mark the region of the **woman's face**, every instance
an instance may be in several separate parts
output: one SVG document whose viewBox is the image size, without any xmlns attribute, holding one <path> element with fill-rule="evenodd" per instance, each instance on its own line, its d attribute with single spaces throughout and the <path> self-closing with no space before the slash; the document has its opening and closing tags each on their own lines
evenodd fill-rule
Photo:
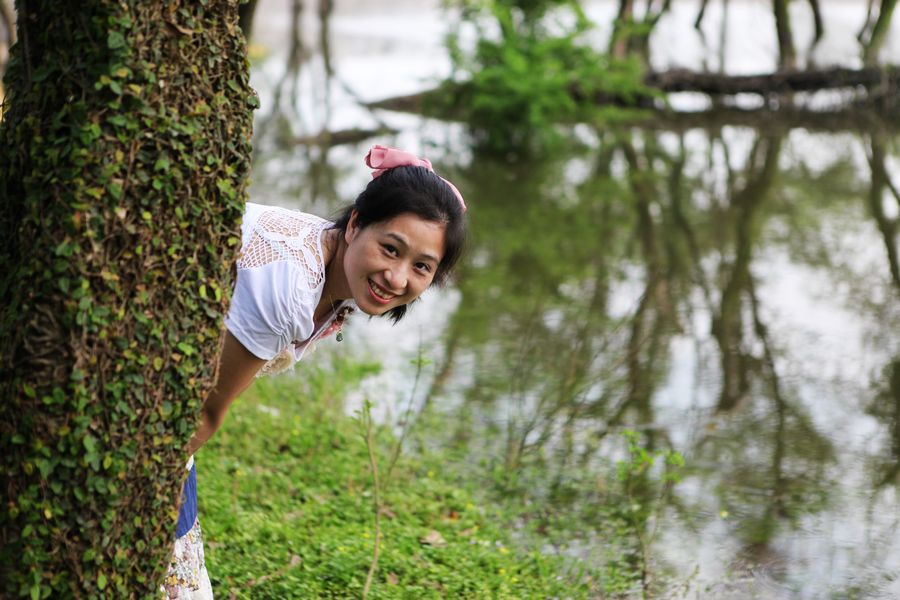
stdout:
<svg viewBox="0 0 900 600">
<path fill-rule="evenodd" d="M 390 220 L 371 224 L 364 228 L 357 227 L 355 212 L 349 222 L 344 235 L 347 245 L 343 267 L 352 296 L 360 310 L 371 315 L 381 315 L 394 308 L 411 302 L 420 296 L 430 285 L 443 255 L 445 239 L 445 225 L 439 222 L 427 221 L 411 213 L 403 213 Z"/>
</svg>

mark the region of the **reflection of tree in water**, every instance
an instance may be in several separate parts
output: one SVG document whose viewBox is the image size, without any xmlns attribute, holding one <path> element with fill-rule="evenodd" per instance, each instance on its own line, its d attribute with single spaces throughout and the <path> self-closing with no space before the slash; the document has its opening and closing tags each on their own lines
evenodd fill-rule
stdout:
<svg viewBox="0 0 900 600">
<path fill-rule="evenodd" d="M 825 508 L 828 484 L 825 467 L 835 458 L 831 445 L 816 429 L 792 390 L 783 383 L 776 358 L 778 353 L 763 315 L 752 269 L 754 249 L 761 246 L 766 220 L 778 212 L 778 207 L 767 206 L 776 201 L 774 190 L 783 143 L 779 135 L 758 136 L 752 147 L 743 173 L 729 173 L 729 184 L 723 212 L 715 222 L 722 229 L 716 254 L 722 257 L 716 269 L 721 290 L 718 305 L 711 310 L 713 320 L 711 329 L 720 357 L 721 386 L 716 411 L 725 414 L 723 431 L 703 438 L 695 451 L 694 460 L 715 465 L 715 471 L 720 473 L 718 492 L 722 506 L 734 506 L 737 534 L 743 545 L 740 556 L 752 564 L 774 564 L 780 560 L 769 544 L 783 521 L 794 521 L 801 515 L 815 513 Z"/>
<path fill-rule="evenodd" d="M 890 271 L 896 291 L 900 296 L 900 261 L 898 261 L 897 238 L 898 217 L 889 217 L 884 206 L 889 202 L 895 203 L 900 210 L 900 193 L 888 174 L 888 170 L 886 166 L 887 154 L 885 147 L 886 143 L 883 134 L 875 133 L 869 138 L 868 160 L 871 171 L 871 183 L 869 197 L 869 209 L 883 238 Z M 885 196 L 889 193 L 889 199 Z"/>
<path fill-rule="evenodd" d="M 283 67 L 267 96 L 271 98 L 255 121 L 255 170 L 259 170 L 261 162 L 282 158 L 294 166 L 287 173 L 296 179 L 296 193 L 290 194 L 294 201 L 308 208 L 324 200 L 332 208 L 347 200 L 338 196 L 337 186 L 344 174 L 330 158 L 332 148 L 337 145 L 362 141 L 379 134 L 393 133 L 374 110 L 368 107 L 336 68 L 332 54 L 331 23 L 335 5 L 333 0 L 319 0 L 315 5 L 316 36 L 304 40 L 303 22 L 307 4 L 301 0 L 292 0 L 290 7 L 289 44 Z M 348 97 L 352 104 L 363 108 L 374 126 L 368 129 L 334 130 L 333 118 L 336 105 Z M 280 176 L 284 176 L 284 167 L 277 165 Z M 306 169 L 298 173 L 297 165 L 304 165 Z"/>
<path fill-rule="evenodd" d="M 801 164 L 784 167 L 783 133 L 757 134 L 741 167 L 722 137 L 708 138 L 709 156 L 687 150 L 683 134 L 673 146 L 671 134 L 633 130 L 602 135 L 597 149 L 579 148 L 535 164 L 507 167 L 477 159 L 466 175 L 479 218 L 473 220 L 471 258 L 460 274 L 461 305 L 448 326 L 445 357 L 430 395 L 434 405 L 452 379 L 450 373 L 472 365 L 471 380 L 464 384 L 454 440 L 461 447 L 488 459 L 503 483 L 536 500 L 546 526 L 555 511 L 572 510 L 588 529 L 604 517 L 594 507 L 604 501 L 603 464 L 608 433 L 626 426 L 640 428 L 649 449 L 668 445 L 668 433 L 658 425 L 654 397 L 671 369 L 673 336 L 687 335 L 719 357 L 697 368 L 716 371 L 720 386 L 709 416 L 718 429 L 694 434 L 698 440 L 690 462 L 701 479 L 717 485 L 720 506 L 728 507 L 734 534 L 743 546 L 738 559 L 754 563 L 777 562 L 770 543 L 777 533 L 796 527 L 799 517 L 827 509 L 835 451 L 805 411 L 796 383 L 783 372 L 800 358 L 785 356 L 780 331 L 769 324 L 752 265 L 766 243 L 782 245 L 793 259 L 844 280 L 841 264 L 794 245 L 813 240 L 829 212 L 846 218 L 846 206 L 867 186 L 847 157 L 814 174 Z M 698 314 L 713 321 L 711 338 L 696 328 Z M 673 499 L 687 521 L 700 509 Z M 625 297 L 631 308 L 622 314 Z"/>
<path fill-rule="evenodd" d="M 758 241 L 761 224 L 763 204 L 776 175 L 781 143 L 779 138 L 760 138 L 754 145 L 749 157 L 744 186 L 734 192 L 729 200 L 728 222 L 735 224 L 733 258 L 732 264 L 720 264 L 720 271 L 725 281 L 718 310 L 713 317 L 712 332 L 719 346 L 721 361 L 722 388 L 717 409 L 721 411 L 733 409 L 749 389 L 749 368 L 753 359 L 748 350 L 744 339 L 747 328 L 744 323 L 747 313 L 747 300 L 757 300 L 750 292 L 752 288 L 752 276 L 750 270 L 753 249 Z"/>
<path fill-rule="evenodd" d="M 593 335 L 605 322 L 608 328 L 606 255 L 612 247 L 628 243 L 618 233 L 614 223 L 628 218 L 627 214 L 616 214 L 615 202 L 607 200 L 618 192 L 599 194 L 597 203 L 591 194 L 577 194 L 571 184 L 564 199 L 535 193 L 561 178 L 566 159 L 529 165 L 513 175 L 481 160 L 469 175 L 484 182 L 477 194 L 492 201 L 479 206 L 479 219 L 473 219 L 474 264 L 465 265 L 460 276 L 462 294 L 476 300 L 464 302 L 454 316 L 449 330 L 448 363 L 457 359 L 457 349 L 472 353 L 479 368 L 467 393 L 471 401 L 506 402 L 508 408 L 523 407 L 505 415 L 516 431 L 511 431 L 507 464 L 514 468 L 528 448 L 537 447 L 554 432 L 550 423 L 555 415 L 586 407 L 585 371 L 599 367 L 598 358 L 609 342 Z"/>
<path fill-rule="evenodd" d="M 610 501 L 608 483 L 597 480 L 597 448 L 608 432 L 636 422 L 645 426 L 645 446 L 667 445 L 664 432 L 654 431 L 653 393 L 668 369 L 668 343 L 679 327 L 675 299 L 689 292 L 689 262 L 683 255 L 691 244 L 681 239 L 662 187 L 682 191 L 683 156 L 667 157 L 650 134 L 609 135 L 598 151 L 577 156 L 587 174 L 577 178 L 567 174 L 571 156 L 525 166 L 514 174 L 484 161 L 477 161 L 468 176 L 481 182 L 475 187 L 486 202 L 473 198 L 479 217 L 473 220 L 473 259 L 459 275 L 463 301 L 449 324 L 446 360 L 439 368 L 434 398 L 454 363 L 477 365 L 473 382 L 464 389 L 466 402 L 455 441 L 483 447 L 506 477 L 502 481 L 553 510 L 536 516 L 541 532 L 551 530 L 555 512 L 563 507 L 578 513 L 583 521 L 597 527 L 611 518 L 601 510 L 622 500 Z M 652 517 L 651 498 L 657 488 L 645 473 L 631 481 L 632 500 L 649 508 L 639 512 L 643 524 Z M 629 315 L 617 316 L 611 302 L 611 290 L 634 284 L 639 299 Z M 660 180 L 641 167 L 659 163 L 673 174 Z M 489 422 L 487 438 L 473 434 L 472 423 Z M 612 176 L 619 164 L 629 165 L 629 176 L 621 179 Z M 617 560 L 639 560 L 634 548 L 623 551 Z M 561 535 L 571 540 L 572 530 Z"/>
<path fill-rule="evenodd" d="M 875 395 L 866 411 L 877 418 L 886 425 L 889 436 L 889 450 L 878 462 L 875 469 L 876 480 L 875 485 L 879 488 L 889 485 L 896 485 L 900 480 L 900 357 L 895 356 L 881 374 L 883 379 L 877 386 Z"/>
<path fill-rule="evenodd" d="M 900 194 L 889 173 L 887 165 L 889 154 L 887 141 L 882 133 L 876 132 L 869 136 L 867 154 L 868 163 L 871 171 L 871 183 L 867 201 L 868 207 L 883 241 L 895 297 L 900 299 L 900 264 L 898 264 L 897 235 L 899 218 L 896 213 L 900 211 Z M 895 354 L 879 374 L 880 378 L 873 386 L 876 391 L 866 410 L 886 425 L 890 447 L 888 451 L 875 467 L 874 472 L 876 488 L 900 483 L 900 358 Z M 896 204 L 895 217 L 889 216 L 888 204 Z"/>
<path fill-rule="evenodd" d="M 290 135 L 295 125 L 304 123 L 303 115 L 298 114 L 298 101 L 300 89 L 300 76 L 303 65 L 313 55 L 304 46 L 302 35 L 302 24 L 303 2 L 299 0 L 292 0 L 290 16 L 290 42 L 283 72 L 273 88 L 271 107 L 264 118 L 257 118 L 255 125 L 255 133 L 256 143 L 266 138 L 273 127 L 277 135 L 286 136 L 275 139 L 276 143 L 287 144 L 291 143 Z M 288 101 L 284 100 L 285 90 L 288 90 Z"/>
</svg>

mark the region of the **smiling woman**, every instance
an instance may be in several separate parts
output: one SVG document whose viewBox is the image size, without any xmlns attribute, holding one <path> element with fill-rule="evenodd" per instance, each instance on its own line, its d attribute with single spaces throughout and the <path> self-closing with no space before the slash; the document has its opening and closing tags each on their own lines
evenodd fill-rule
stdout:
<svg viewBox="0 0 900 600">
<path fill-rule="evenodd" d="M 260 374 L 280 371 L 298 361 L 313 342 L 339 331 L 347 314 L 356 308 L 371 316 L 388 316 L 396 322 L 404 316 L 409 307 L 429 286 L 443 284 L 460 256 L 466 232 L 465 204 L 457 188 L 434 173 L 430 163 L 409 153 L 376 145 L 366 157 L 366 164 L 374 169 L 372 181 L 334 223 L 306 213 L 248 203 L 242 225 L 242 252 L 237 264 L 237 279 L 228 315 L 216 385 L 203 404 L 200 426 L 188 446 L 190 473 L 184 488 L 175 549 L 166 580 L 168 598 L 211 598 L 211 589 L 205 567 L 197 510 L 196 472 L 192 455 L 219 427 L 232 401 Z"/>
<path fill-rule="evenodd" d="M 338 261 L 334 268 L 344 267 L 344 273 L 330 279 L 338 285 L 347 284 L 345 290 L 334 289 L 328 293 L 340 298 L 354 298 L 362 311 L 372 315 L 381 315 L 415 300 L 431 284 L 444 253 L 446 223 L 427 221 L 407 212 L 383 223 L 377 223 L 361 229 L 357 224 L 358 216 L 353 213 L 343 234 L 346 244 L 340 246 L 346 259 Z M 341 234 L 335 229 L 333 239 Z"/>
</svg>

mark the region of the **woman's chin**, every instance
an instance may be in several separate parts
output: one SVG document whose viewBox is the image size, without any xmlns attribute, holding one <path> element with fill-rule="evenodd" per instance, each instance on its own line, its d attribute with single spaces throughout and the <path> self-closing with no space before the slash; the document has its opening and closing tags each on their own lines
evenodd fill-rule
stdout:
<svg viewBox="0 0 900 600">
<path fill-rule="evenodd" d="M 382 316 L 391 310 L 395 307 L 393 303 L 382 305 L 375 304 L 374 302 L 369 302 L 361 303 L 357 302 L 357 306 L 360 311 L 370 316 Z"/>
<path fill-rule="evenodd" d="M 371 316 L 381 316 L 400 305 L 395 298 L 383 303 L 375 300 L 372 296 L 370 291 L 366 290 L 367 294 L 364 294 L 362 298 L 356 296 L 355 302 L 359 310 Z"/>
</svg>

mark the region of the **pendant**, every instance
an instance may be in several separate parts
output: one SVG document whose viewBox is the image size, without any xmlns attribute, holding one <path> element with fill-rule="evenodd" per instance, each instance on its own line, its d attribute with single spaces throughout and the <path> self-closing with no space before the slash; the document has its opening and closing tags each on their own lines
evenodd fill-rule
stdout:
<svg viewBox="0 0 900 600">
<path fill-rule="evenodd" d="M 338 331 L 336 335 L 336 341 L 338 342 L 342 342 L 343 338 L 343 336 L 342 331 Z"/>
</svg>

